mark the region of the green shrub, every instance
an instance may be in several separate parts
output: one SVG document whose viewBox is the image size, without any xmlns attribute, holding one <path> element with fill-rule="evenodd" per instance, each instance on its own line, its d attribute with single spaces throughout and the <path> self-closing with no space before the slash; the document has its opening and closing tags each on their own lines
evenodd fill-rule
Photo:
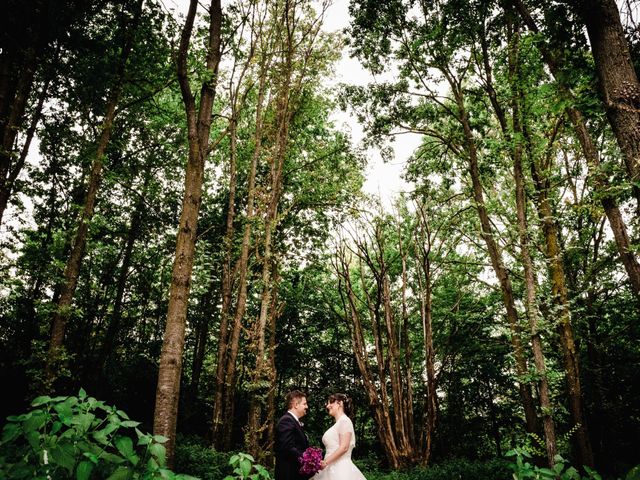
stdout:
<svg viewBox="0 0 640 480">
<path fill-rule="evenodd" d="M 453 459 L 424 468 L 419 467 L 406 472 L 383 472 L 373 469 L 362 469 L 367 480 L 477 480 L 481 479 L 494 480 L 507 480 L 511 478 L 511 474 L 507 462 L 499 459 L 486 462 L 463 460 L 465 459 Z"/>
<path fill-rule="evenodd" d="M 602 480 L 601 476 L 596 472 L 588 467 L 584 467 L 587 476 L 582 476 L 575 468 L 568 464 L 562 456 L 558 455 L 554 456 L 555 464 L 553 469 L 539 467 L 532 464 L 526 460 L 531 458 L 531 455 L 526 448 L 517 448 L 507 452 L 506 456 L 515 458 L 509 467 L 513 470 L 513 476 L 514 480 L 523 480 L 527 479 L 540 480 Z"/>
<path fill-rule="evenodd" d="M 233 469 L 233 475 L 230 475 L 224 478 L 224 480 L 271 480 L 272 478 L 268 470 L 261 465 L 257 464 L 252 456 L 241 452 L 231 456 L 229 460 L 229 464 Z"/>
<path fill-rule="evenodd" d="M 129 419 L 126 413 L 89 396 L 81 389 L 77 397 L 38 397 L 32 403 L 33 410 L 21 415 L 8 417 L 0 442 L 0 478 L 20 479 L 24 478 L 50 480 L 75 478 L 81 480 L 96 478 L 112 480 L 127 479 L 189 479 L 194 477 L 175 474 L 166 467 L 164 442 L 166 438 L 143 433 L 137 427 L 140 423 Z"/>
<path fill-rule="evenodd" d="M 475 480 L 480 479 L 503 480 L 507 480 L 511 478 L 510 472 L 506 461 L 499 459 L 495 459 L 488 461 L 474 461 L 463 459 L 453 459 L 433 466 L 425 469 L 418 469 L 411 480 Z"/>
<path fill-rule="evenodd" d="M 176 446 L 175 462 L 174 469 L 178 472 L 184 472 L 197 477 L 202 480 L 221 480 L 226 476 L 232 474 L 233 468 L 229 465 L 230 453 L 219 452 L 190 437 L 179 437 Z"/>
</svg>

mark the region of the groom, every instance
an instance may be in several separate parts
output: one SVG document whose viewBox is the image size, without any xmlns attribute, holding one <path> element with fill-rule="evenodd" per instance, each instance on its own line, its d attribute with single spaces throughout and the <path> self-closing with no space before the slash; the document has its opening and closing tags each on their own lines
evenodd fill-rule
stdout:
<svg viewBox="0 0 640 480">
<path fill-rule="evenodd" d="M 300 465 L 298 459 L 308 447 L 309 443 L 302 427 L 303 425 L 300 420 L 306 413 L 308 408 L 306 396 L 302 391 L 294 390 L 287 394 L 286 399 L 286 403 L 288 410 L 280 419 L 276 425 L 275 442 L 275 480 L 305 480 L 310 477 L 299 473 Z"/>
</svg>

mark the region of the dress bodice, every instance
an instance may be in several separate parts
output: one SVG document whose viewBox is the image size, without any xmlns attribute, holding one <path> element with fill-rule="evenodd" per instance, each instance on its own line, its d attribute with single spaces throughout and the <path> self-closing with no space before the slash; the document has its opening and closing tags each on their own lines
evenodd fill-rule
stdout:
<svg viewBox="0 0 640 480">
<path fill-rule="evenodd" d="M 325 447 L 325 458 L 333 453 L 340 445 L 340 436 L 347 433 L 351 433 L 349 448 L 338 460 L 334 461 L 325 468 L 316 474 L 311 480 L 366 480 L 363 475 L 351 459 L 352 450 L 355 446 L 355 434 L 352 422 L 346 415 L 343 415 L 323 434 L 322 441 Z"/>
<path fill-rule="evenodd" d="M 355 446 L 355 434 L 352 422 L 346 415 L 343 415 L 323 434 L 322 441 L 326 451 L 327 456 L 334 452 L 339 447 L 341 434 L 351 433 L 351 438 L 349 448 L 341 458 L 340 460 L 345 459 L 350 459 L 352 451 Z"/>
</svg>

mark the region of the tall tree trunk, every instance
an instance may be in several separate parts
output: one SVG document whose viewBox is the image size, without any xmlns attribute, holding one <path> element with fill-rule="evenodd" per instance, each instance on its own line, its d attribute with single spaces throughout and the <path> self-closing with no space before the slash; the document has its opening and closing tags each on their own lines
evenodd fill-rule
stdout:
<svg viewBox="0 0 640 480">
<path fill-rule="evenodd" d="M 22 147 L 21 152 L 15 164 L 11 166 L 6 178 L 6 182 L 0 190 L 0 224 L 2 223 L 2 219 L 10 198 L 13 192 L 14 185 L 20 174 L 25 164 L 34 135 L 42 114 L 43 106 L 48 94 L 48 90 L 53 77 L 51 72 L 45 80 L 41 90 L 38 96 L 38 101 L 31 119 L 30 127 L 27 130 L 24 143 Z"/>
<path fill-rule="evenodd" d="M 386 387 L 381 378 L 375 380 L 369 360 L 369 350 L 365 340 L 363 327 L 358 309 L 358 300 L 354 291 L 349 270 L 350 266 L 344 247 L 340 247 L 335 262 L 334 267 L 339 279 L 338 290 L 342 300 L 344 311 L 351 335 L 355 358 L 361 375 L 363 384 L 378 427 L 378 436 L 391 468 L 398 469 L 402 464 L 393 432 L 385 392 Z M 378 392 L 378 385 L 380 386 L 382 395 Z"/>
<path fill-rule="evenodd" d="M 120 331 L 125 290 L 131 264 L 135 243 L 139 237 L 142 226 L 143 211 L 145 207 L 145 199 L 148 185 L 151 179 L 151 170 L 147 170 L 145 174 L 144 182 L 141 193 L 138 197 L 135 204 L 129 227 L 121 265 L 116 282 L 116 292 L 113 309 L 110 315 L 104 337 L 96 358 L 96 378 L 103 378 L 105 365 L 113 351 L 116 344 L 116 337 Z"/>
<path fill-rule="evenodd" d="M 284 63 L 280 77 L 281 83 L 278 87 L 276 102 L 276 113 L 274 146 L 270 161 L 270 178 L 269 193 L 264 222 L 264 236 L 262 242 L 262 251 L 260 256 L 262 265 L 261 280 L 262 289 L 259 314 L 252 331 L 252 340 L 250 348 L 255 356 L 255 366 L 250 375 L 253 386 L 268 384 L 268 379 L 276 374 L 270 371 L 270 357 L 274 353 L 265 349 L 267 323 L 271 315 L 276 315 L 271 310 L 273 300 L 271 295 L 275 288 L 274 279 L 276 272 L 273 271 L 277 261 L 273 243 L 273 238 L 278 222 L 278 210 L 283 191 L 283 171 L 289 140 L 289 130 L 293 112 L 291 104 L 291 80 L 294 49 L 291 33 L 284 41 Z M 268 396 L 267 392 L 255 390 L 249 400 L 249 414 L 245 437 L 245 446 L 251 454 L 257 457 L 261 456 L 262 446 L 259 441 L 263 431 L 261 414 Z M 296 12 L 287 11 L 285 13 L 285 21 Z M 296 28 L 287 24 L 287 28 Z"/>
<path fill-rule="evenodd" d="M 482 230 L 481 234 L 487 247 L 493 269 L 499 282 L 511 332 L 511 341 L 515 358 L 516 371 L 519 376 L 525 377 L 528 371 L 527 363 L 522 344 L 521 337 L 522 333 L 515 304 L 513 289 L 508 271 L 504 265 L 500 248 L 495 239 L 489 215 L 484 200 L 483 186 L 481 182 L 475 141 L 464 103 L 463 94 L 456 81 L 446 72 L 445 73 L 456 99 L 458 110 L 459 120 L 462 126 L 467 150 L 470 177 L 472 181 L 473 195 Z M 519 391 L 525 414 L 527 431 L 534 433 L 537 431 L 537 418 L 530 385 L 519 380 Z"/>
<path fill-rule="evenodd" d="M 419 228 L 416 235 L 415 246 L 422 273 L 417 275 L 420 289 L 420 314 L 422 322 L 423 341 L 427 384 L 427 389 L 425 397 L 425 409 L 421 442 L 423 448 L 421 464 L 427 466 L 431 458 L 433 442 L 438 410 L 436 386 L 435 355 L 433 340 L 432 315 L 433 311 L 432 302 L 433 275 L 431 261 L 432 237 L 426 213 L 420 204 L 417 209 Z"/>
<path fill-rule="evenodd" d="M 406 385 L 413 382 L 411 374 L 407 369 L 410 362 L 406 355 L 410 355 L 410 350 L 404 342 L 405 317 L 399 322 L 392 301 L 392 281 L 386 241 L 386 231 L 377 219 L 368 225 L 372 230 L 368 241 L 354 237 L 356 249 L 352 251 L 356 258 L 362 294 L 356 295 L 352 285 L 351 262 L 346 253 L 346 245 L 340 245 L 334 261 L 334 269 L 339 279 L 339 288 L 344 310 L 343 315 L 351 333 L 353 349 L 371 407 L 375 413 L 375 420 L 379 429 L 379 436 L 389 462 L 395 468 L 412 466 L 424 456 L 424 451 L 415 435 L 414 417 L 411 410 L 403 412 L 407 403 L 412 403 L 412 389 Z M 363 337 L 363 330 L 371 329 L 372 345 Z M 405 296 L 408 284 L 405 278 L 402 282 L 403 291 L 400 295 Z M 363 317 L 369 316 L 370 327 L 363 325 Z M 401 257 L 405 258 L 406 253 L 404 247 L 400 246 Z M 399 241 L 405 241 L 400 234 Z M 371 285 L 367 278 L 373 279 Z"/>
<path fill-rule="evenodd" d="M 220 0 L 212 0 L 209 9 L 209 27 L 207 45 L 206 69 L 210 74 L 202 85 L 199 98 L 200 102 L 198 112 L 189 82 L 187 67 L 187 58 L 198 0 L 191 0 L 180 43 L 177 72 L 186 113 L 189 149 L 185 180 L 185 190 L 176 243 L 175 259 L 173 265 L 166 324 L 159 366 L 153 433 L 166 436 L 167 465 L 173 465 L 181 377 L 188 302 L 194 258 L 198 218 L 201 199 L 205 164 L 209 149 L 209 139 L 218 68 L 221 54 L 221 35 L 222 13 Z"/>
<path fill-rule="evenodd" d="M 421 454 L 414 424 L 413 393 L 413 381 L 412 374 L 413 368 L 411 343 L 409 337 L 410 322 L 408 304 L 407 306 L 408 276 L 407 268 L 408 250 L 404 244 L 402 233 L 402 226 L 398 223 L 397 230 L 399 235 L 398 246 L 398 250 L 401 258 L 402 270 L 402 281 L 401 285 L 402 293 L 402 322 L 400 336 L 400 345 L 402 361 L 402 374 L 401 378 L 403 385 L 402 399 L 403 403 L 402 407 L 403 421 L 406 426 L 409 446 L 413 458 L 419 458 Z"/>
<path fill-rule="evenodd" d="M 586 26 L 598 76 L 601 96 L 609 121 L 621 150 L 629 177 L 634 186 L 638 212 L 640 212 L 640 133 L 640 84 L 631 57 L 621 21 L 619 11 L 615 0 L 580 0 L 579 3 L 582 17 Z"/>
<path fill-rule="evenodd" d="M 594 181 L 595 190 L 600 194 L 601 201 L 616 243 L 621 260 L 629 278 L 632 290 L 635 296 L 640 299 L 640 265 L 633 251 L 625 222 L 615 199 L 610 192 L 611 188 L 609 182 L 601 168 L 599 155 L 592 138 L 588 130 L 582 113 L 574 107 L 569 106 L 566 110 L 581 145 L 588 169 L 589 175 Z M 549 48 L 540 43 L 539 47 L 545 62 L 556 79 L 563 77 L 559 74 L 563 61 L 561 57 L 551 52 Z M 526 7 L 521 0 L 510 0 L 514 5 L 528 28 L 535 33 L 539 33 L 539 29 Z M 559 80 L 559 85 L 563 94 L 571 100 L 570 104 L 574 105 L 573 93 Z M 586 459 L 593 456 L 588 452 L 584 452 Z"/>
<path fill-rule="evenodd" d="M 520 101 L 522 97 L 519 85 L 519 56 L 518 44 L 520 40 L 518 32 L 508 32 L 510 46 L 508 54 L 509 74 L 511 86 L 512 127 L 513 137 L 507 130 L 507 139 L 513 142 L 512 155 L 514 166 L 515 189 L 518 229 L 521 257 L 523 265 L 526 295 L 525 305 L 531 333 L 531 342 L 538 381 L 538 390 L 547 457 L 547 464 L 553 468 L 557 451 L 556 442 L 555 426 L 552 414 L 553 409 L 550 398 L 549 386 L 541 337 L 539 331 L 539 314 L 537 296 L 536 271 L 530 254 L 529 235 L 529 228 L 527 216 L 527 201 L 525 191 L 525 181 L 523 169 L 523 129 L 521 118 Z M 513 27 L 509 22 L 508 28 L 512 31 Z"/>
<path fill-rule="evenodd" d="M 101 126 L 101 133 L 88 182 L 87 192 L 82 212 L 72 245 L 72 249 L 65 267 L 61 292 L 52 321 L 50 344 L 45 369 L 45 389 L 50 390 L 57 375 L 56 368 L 62 352 L 66 325 L 69 318 L 82 263 L 90 223 L 93 217 L 98 191 L 100 186 L 104 157 L 110 139 L 117 106 L 125 81 L 125 74 L 126 66 L 133 44 L 136 31 L 142 8 L 143 0 L 138 0 L 135 6 L 134 17 L 130 24 L 123 23 L 123 28 L 127 28 L 125 39 L 118 64 L 114 83 L 112 87 L 106 107 L 105 117 Z"/>
<path fill-rule="evenodd" d="M 195 328 L 195 342 L 191 374 L 190 395 L 193 400 L 197 397 L 205 358 L 207 351 L 207 346 L 209 342 L 210 324 L 220 295 L 218 286 L 219 280 L 212 272 L 212 281 L 202 301 L 203 308 L 202 311 L 202 318 Z"/>
<path fill-rule="evenodd" d="M 546 165 L 539 166 L 532 155 L 531 167 L 536 193 L 536 203 L 545 239 L 546 248 L 545 252 L 549 266 L 552 288 L 552 299 L 557 308 L 558 322 L 558 329 L 561 340 L 565 367 L 569 389 L 570 409 L 574 426 L 578 429 L 576 433 L 577 445 L 580 461 L 583 465 L 593 466 L 593 457 L 582 405 L 582 397 L 577 357 L 571 324 L 571 315 L 566 284 L 566 277 L 563 264 L 563 253 L 560 246 L 559 237 L 559 230 L 554 218 L 554 213 L 549 198 L 550 181 L 541 173 L 547 171 L 550 161 L 548 157 L 545 161 Z M 547 154 L 549 158 L 553 151 L 550 147 Z"/>
<path fill-rule="evenodd" d="M 555 463 L 556 445 L 556 437 L 549 391 L 549 387 L 541 338 L 538 329 L 538 307 L 536 291 L 536 276 L 529 245 L 529 230 L 526 212 L 526 200 L 522 162 L 523 158 L 523 148 L 520 139 L 523 133 L 520 108 L 520 89 L 518 81 L 518 48 L 519 36 L 515 30 L 508 12 L 507 32 L 508 42 L 508 68 L 511 87 L 511 97 L 512 119 L 510 129 L 505 110 L 499 102 L 496 90 L 493 86 L 492 74 L 486 37 L 481 38 L 482 51 L 486 88 L 506 141 L 512 145 L 511 154 L 514 165 L 515 191 L 518 229 L 521 255 L 524 271 L 526 298 L 525 305 L 531 333 L 531 342 L 536 372 L 539 378 L 538 388 L 547 456 L 547 463 L 551 468 Z"/>
<path fill-rule="evenodd" d="M 19 61 L 11 62 L 10 52 L 0 52 L 0 56 L 3 60 L 3 72 L 0 91 L 0 197 L 6 206 L 12 188 L 11 175 L 17 169 L 12 160 L 15 154 L 15 143 L 18 132 L 22 126 L 25 111 L 34 82 L 35 74 L 42 45 L 47 17 L 47 4 L 42 0 L 35 0 L 33 4 L 33 23 L 25 30 L 24 35 L 28 43 L 24 49 L 12 53 L 23 56 Z M 19 67 L 18 78 L 14 80 L 11 74 Z M 0 211 L 0 224 L 4 211 L 4 207 Z"/>
<path fill-rule="evenodd" d="M 538 382 L 538 388 L 547 456 L 547 462 L 550 467 L 554 466 L 556 451 L 556 438 L 554 421 L 552 415 L 552 407 L 550 398 L 549 387 L 541 338 L 539 331 L 539 320 L 536 290 L 535 270 L 529 249 L 529 231 L 526 213 L 526 201 L 522 163 L 522 144 L 516 144 L 514 154 L 514 174 L 516 186 L 516 199 L 520 248 L 524 271 L 526 295 L 526 311 L 530 326 L 531 334 L 531 341 Z M 518 122 L 516 119 L 517 113 L 514 112 L 514 124 Z"/>
<path fill-rule="evenodd" d="M 235 400 L 235 387 L 236 365 L 243 319 L 246 308 L 248 284 L 248 270 L 249 252 L 251 245 L 252 226 L 255 218 L 256 174 L 258 164 L 262 151 L 264 117 L 263 113 L 267 84 L 267 74 L 269 62 L 268 56 L 263 56 L 260 65 L 258 96 L 256 109 L 255 146 L 250 165 L 248 179 L 246 216 L 244 224 L 240 256 L 237 263 L 237 269 L 238 280 L 237 285 L 238 291 L 232 325 L 226 329 L 231 328 L 231 333 L 220 337 L 218 344 L 212 431 L 213 445 L 219 450 L 226 450 L 230 449 L 231 435 L 233 428 L 233 412 Z"/>
</svg>

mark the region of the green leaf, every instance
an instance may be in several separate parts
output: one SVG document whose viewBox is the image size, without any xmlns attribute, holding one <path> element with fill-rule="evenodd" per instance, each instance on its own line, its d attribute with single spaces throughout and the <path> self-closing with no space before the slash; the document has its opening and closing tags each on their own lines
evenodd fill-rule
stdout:
<svg viewBox="0 0 640 480">
<path fill-rule="evenodd" d="M 62 422 L 56 420 L 56 421 L 53 422 L 50 433 L 53 434 L 57 434 L 55 433 L 59 432 L 63 425 Z"/>
<path fill-rule="evenodd" d="M 138 435 L 138 441 L 137 445 L 147 445 L 151 443 L 152 442 L 152 438 L 150 435 L 142 433 L 137 429 L 136 428 L 136 432 Z"/>
<path fill-rule="evenodd" d="M 118 423 L 109 423 L 101 430 L 103 431 L 105 436 L 106 436 L 112 433 L 120 428 L 120 424 Z"/>
<path fill-rule="evenodd" d="M 142 423 L 140 422 L 130 420 L 126 420 L 121 423 L 121 425 L 124 427 L 136 427 Z"/>
<path fill-rule="evenodd" d="M 70 403 L 65 402 L 54 405 L 54 408 L 58 414 L 61 422 L 67 425 L 71 425 L 72 421 L 73 413 Z"/>
<path fill-rule="evenodd" d="M 87 480 L 89 479 L 94 466 L 94 464 L 88 461 L 81 461 L 78 465 L 76 469 L 76 480 Z"/>
<path fill-rule="evenodd" d="M 250 475 L 252 464 L 251 466 L 251 461 L 247 459 L 243 459 L 240 461 L 240 465 L 239 465 L 243 475 L 243 477 L 246 477 Z"/>
<path fill-rule="evenodd" d="M 116 412 L 120 417 L 126 419 L 124 420 L 129 420 L 129 418 L 125 411 L 119 410 L 117 410 Z"/>
<path fill-rule="evenodd" d="M 552 470 L 547 468 L 539 468 L 538 471 L 540 473 L 546 477 L 551 478 L 553 478 L 552 479 L 556 477 L 556 473 Z"/>
<path fill-rule="evenodd" d="M 107 479 L 108 480 L 125 480 L 129 479 L 131 474 L 132 474 L 132 470 L 128 467 L 121 466 L 116 469 Z"/>
<path fill-rule="evenodd" d="M 95 453 L 89 452 L 84 452 L 83 455 L 90 460 L 93 464 L 97 464 L 98 462 L 98 457 Z"/>
<path fill-rule="evenodd" d="M 153 438 L 154 442 L 162 444 L 167 442 L 168 440 L 168 438 L 164 436 L 160 435 L 154 435 Z"/>
<path fill-rule="evenodd" d="M 108 445 L 109 444 L 106 433 L 105 434 L 104 430 L 100 430 L 100 431 L 93 432 L 93 438 L 98 442 L 104 445 Z"/>
<path fill-rule="evenodd" d="M 640 480 L 640 465 L 637 465 L 637 466 L 633 468 L 629 471 L 625 477 L 625 480 Z"/>
<path fill-rule="evenodd" d="M 131 438 L 124 436 L 120 436 L 115 439 L 115 445 L 118 450 L 124 457 L 129 458 L 134 452 L 133 447 L 133 443 Z"/>
<path fill-rule="evenodd" d="M 39 396 L 32 401 L 31 406 L 36 407 L 44 404 L 50 401 L 52 397 L 46 396 Z"/>
<path fill-rule="evenodd" d="M 25 432 L 25 436 L 28 442 L 33 449 L 34 450 L 38 451 L 40 448 L 40 436 L 38 432 L 36 431 L 27 431 L 29 432 Z"/>
<path fill-rule="evenodd" d="M 6 425 L 3 430 L 1 442 L 6 443 L 10 442 L 17 438 L 21 434 L 21 430 L 20 426 L 14 423 L 10 423 Z"/>
<path fill-rule="evenodd" d="M 150 453 L 157 459 L 159 465 L 164 465 L 166 461 L 166 448 L 162 445 L 158 443 L 153 443 L 149 448 Z"/>
<path fill-rule="evenodd" d="M 53 463 L 57 464 L 65 468 L 69 473 L 73 473 L 75 467 L 76 461 L 75 453 L 73 445 L 69 444 L 62 444 L 50 450 L 49 455 Z"/>
<path fill-rule="evenodd" d="M 47 416 L 44 412 L 40 411 L 36 411 L 24 422 L 23 427 L 25 431 L 37 431 L 45 424 L 47 420 Z"/>
<path fill-rule="evenodd" d="M 270 479 L 270 475 L 268 470 L 264 467 L 263 466 L 258 464 L 254 464 L 254 468 L 262 478 L 266 479 Z"/>
<path fill-rule="evenodd" d="M 579 480 L 580 480 L 580 475 L 578 471 L 573 467 L 569 467 L 564 474 L 563 477 L 564 478 Z"/>
<path fill-rule="evenodd" d="M 85 413 L 74 416 L 71 423 L 75 425 L 78 425 L 83 433 L 88 431 L 92 423 L 95 418 L 95 415 L 90 413 Z"/>
<path fill-rule="evenodd" d="M 103 452 L 97 457 L 109 463 L 120 464 L 125 463 L 126 459 L 118 455 L 106 452 Z"/>
<path fill-rule="evenodd" d="M 82 400 L 86 398 L 87 396 L 87 395 L 86 391 L 82 388 L 81 387 L 78 393 L 78 397 Z"/>
</svg>

